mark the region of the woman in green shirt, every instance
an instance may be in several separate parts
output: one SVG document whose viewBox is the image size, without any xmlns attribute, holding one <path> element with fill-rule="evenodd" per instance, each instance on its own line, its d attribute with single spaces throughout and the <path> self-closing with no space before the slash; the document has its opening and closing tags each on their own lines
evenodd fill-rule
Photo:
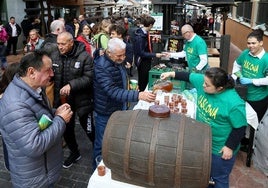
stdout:
<svg viewBox="0 0 268 188">
<path fill-rule="evenodd" d="M 240 140 L 243 138 L 247 124 L 246 116 L 245 103 L 236 92 L 234 88 L 234 81 L 232 77 L 228 75 L 225 71 L 219 68 L 213 67 L 206 70 L 205 74 L 181 72 L 167 72 L 161 74 L 161 79 L 165 79 L 169 77 L 189 82 L 197 89 L 197 101 L 196 120 L 207 124 L 211 127 L 212 133 L 212 155 L 211 178 L 215 183 L 214 188 L 229 188 L 229 177 L 235 161 L 235 158 L 240 146 Z"/>
</svg>

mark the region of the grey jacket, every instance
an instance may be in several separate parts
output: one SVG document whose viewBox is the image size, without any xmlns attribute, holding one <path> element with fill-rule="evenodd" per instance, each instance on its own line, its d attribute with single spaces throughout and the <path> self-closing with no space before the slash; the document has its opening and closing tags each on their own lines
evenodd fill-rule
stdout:
<svg viewBox="0 0 268 188">
<path fill-rule="evenodd" d="M 63 135 L 65 128 L 65 122 L 60 116 L 54 116 L 52 111 L 44 102 L 40 94 L 39 94 L 18 77 L 16 74 L 14 78 L 7 88 L 0 102 L 0 126 L 0 130 L 7 147 L 10 169 L 11 178 L 13 187 L 20 187 L 24 188 L 29 187 L 48 187 L 48 185 L 55 183 L 59 177 L 62 164 L 62 155 L 61 136 Z M 43 113 L 53 120 L 50 126 L 42 131 L 39 127 L 38 123 Z"/>
<path fill-rule="evenodd" d="M 267 146 L 268 140 L 268 109 L 260 122 L 256 131 L 255 132 L 254 144 L 253 163 L 255 167 L 259 169 L 267 176 L 268 176 L 268 144 Z"/>
</svg>

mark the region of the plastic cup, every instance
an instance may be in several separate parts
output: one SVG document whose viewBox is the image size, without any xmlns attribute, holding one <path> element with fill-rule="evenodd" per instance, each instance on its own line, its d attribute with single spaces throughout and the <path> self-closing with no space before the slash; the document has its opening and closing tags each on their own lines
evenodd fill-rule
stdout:
<svg viewBox="0 0 268 188">
<path fill-rule="evenodd" d="M 138 86 L 138 81 L 134 79 L 131 79 L 130 82 L 130 89 L 133 90 L 137 90 Z"/>
<path fill-rule="evenodd" d="M 106 172 L 106 170 L 105 166 L 101 165 L 97 167 L 98 175 L 100 176 L 104 176 Z"/>
<path fill-rule="evenodd" d="M 61 104 L 67 103 L 67 97 L 68 99 L 67 95 L 60 95 L 60 98 Z"/>
</svg>

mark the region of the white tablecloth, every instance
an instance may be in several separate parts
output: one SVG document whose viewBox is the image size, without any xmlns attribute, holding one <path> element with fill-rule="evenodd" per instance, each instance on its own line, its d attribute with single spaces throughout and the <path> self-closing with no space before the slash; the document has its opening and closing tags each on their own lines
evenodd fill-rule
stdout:
<svg viewBox="0 0 268 188">
<path fill-rule="evenodd" d="M 88 187 L 89 188 L 142 188 L 142 187 L 126 183 L 125 183 L 118 181 L 112 179 L 111 176 L 111 171 L 110 169 L 106 167 L 106 172 L 105 176 L 99 176 L 97 170 L 97 168 L 92 175 L 89 180 Z M 104 165 L 102 160 L 102 163 L 101 161 L 100 165 Z"/>
<path fill-rule="evenodd" d="M 258 126 L 258 118 L 256 113 L 252 107 L 246 102 L 246 116 L 248 124 L 254 128 L 256 130 Z M 187 106 L 188 110 L 187 115 L 194 119 L 195 119 L 196 106 L 194 102 L 189 100 L 187 100 Z M 150 106 L 154 105 L 154 103 L 149 103 L 145 101 L 140 100 L 134 107 L 133 110 L 141 109 L 148 110 Z M 168 93 L 158 92 L 157 96 L 157 100 L 160 100 L 160 104 L 164 104 L 164 96 L 166 95 L 170 95 L 171 98 L 172 94 L 173 93 Z M 183 94 L 184 98 L 187 98 L 184 96 Z"/>
<path fill-rule="evenodd" d="M 186 98 L 187 104 L 187 108 L 188 110 L 186 116 L 188 116 L 194 119 L 195 119 L 196 106 L 194 102 L 189 100 L 182 94 L 179 95 L 182 95 L 185 100 Z M 141 100 L 134 106 L 133 110 L 141 109 L 146 110 L 148 110 L 150 106 L 154 105 L 154 102 L 151 102 L 151 103 Z M 164 104 L 164 96 L 168 95 L 170 98 L 170 100 L 173 94 L 174 93 L 167 93 L 159 91 L 157 93 L 156 100 L 159 100 L 160 104 L 160 105 Z"/>
</svg>

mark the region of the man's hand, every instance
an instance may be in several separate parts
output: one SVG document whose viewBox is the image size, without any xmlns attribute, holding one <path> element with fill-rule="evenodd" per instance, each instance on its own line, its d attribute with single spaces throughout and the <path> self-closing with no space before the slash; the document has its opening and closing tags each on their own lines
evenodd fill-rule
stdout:
<svg viewBox="0 0 268 188">
<path fill-rule="evenodd" d="M 69 96 L 70 94 L 71 88 L 70 84 L 68 84 L 66 85 L 60 89 L 60 95 L 65 95 Z"/>
<path fill-rule="evenodd" d="M 139 100 L 143 100 L 148 102 L 152 102 L 155 101 L 156 96 L 157 95 L 150 92 L 145 92 L 147 91 L 143 92 L 140 92 L 139 95 Z"/>
<path fill-rule="evenodd" d="M 70 120 L 73 114 L 73 113 L 69 104 L 66 103 L 60 106 L 56 109 L 55 115 L 57 115 L 63 118 L 66 124 L 67 123 L 70 121 Z"/>
<path fill-rule="evenodd" d="M 156 57 L 159 58 L 164 57 L 168 57 L 168 54 L 166 53 L 161 52 L 163 53 L 156 53 Z"/>
<path fill-rule="evenodd" d="M 250 84 L 252 84 L 252 79 L 241 77 L 240 79 L 240 83 L 245 85 Z"/>
</svg>

